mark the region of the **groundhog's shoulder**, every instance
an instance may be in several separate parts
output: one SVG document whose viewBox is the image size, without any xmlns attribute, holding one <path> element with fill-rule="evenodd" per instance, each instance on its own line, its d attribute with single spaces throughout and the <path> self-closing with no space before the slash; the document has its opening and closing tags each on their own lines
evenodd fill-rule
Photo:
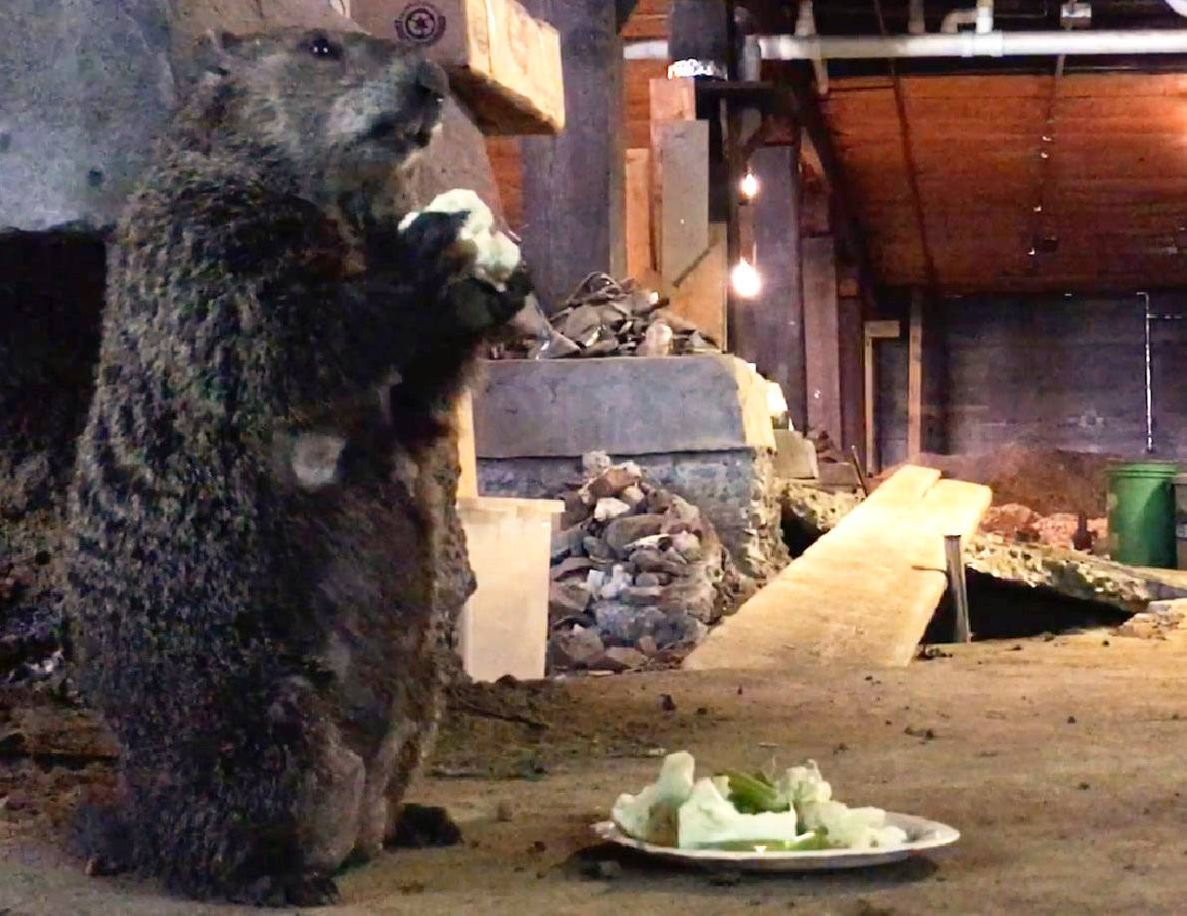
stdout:
<svg viewBox="0 0 1187 916">
<path fill-rule="evenodd" d="M 162 159 L 151 168 L 126 210 L 118 230 L 117 246 L 130 275 L 123 278 L 134 283 L 138 274 L 164 274 L 186 278 L 185 288 L 195 292 L 243 277 L 290 276 L 297 282 L 304 271 L 333 275 L 341 271 L 345 245 L 334 221 L 309 201 L 291 191 L 259 165 L 234 168 L 200 155 L 180 153 Z"/>
</svg>

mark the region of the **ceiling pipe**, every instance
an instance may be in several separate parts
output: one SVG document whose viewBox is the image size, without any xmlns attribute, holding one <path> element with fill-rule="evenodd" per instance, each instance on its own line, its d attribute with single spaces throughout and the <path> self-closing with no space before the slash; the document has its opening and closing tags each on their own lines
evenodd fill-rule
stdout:
<svg viewBox="0 0 1187 916">
<path fill-rule="evenodd" d="M 909 11 L 908 32 L 913 35 L 926 34 L 926 25 L 924 13 L 924 4 L 923 0 L 909 0 Z"/>
<path fill-rule="evenodd" d="M 977 0 L 976 8 L 952 10 L 942 20 L 940 32 L 946 34 L 958 34 L 961 25 L 973 26 L 976 32 L 980 34 L 986 34 L 993 31 L 993 0 Z"/>
<path fill-rule="evenodd" d="M 758 36 L 763 60 L 777 60 L 925 58 L 1084 55 L 1130 55 L 1187 53 L 1187 29 L 1166 30 L 1007 32 L 871 36 L 820 36 L 800 38 L 786 35 Z"/>
<path fill-rule="evenodd" d="M 796 36 L 800 38 L 816 37 L 817 33 L 814 15 L 813 0 L 801 0 L 795 30 Z M 818 95 L 825 96 L 828 91 L 828 76 L 827 65 L 821 57 L 817 56 L 812 61 Z"/>
</svg>

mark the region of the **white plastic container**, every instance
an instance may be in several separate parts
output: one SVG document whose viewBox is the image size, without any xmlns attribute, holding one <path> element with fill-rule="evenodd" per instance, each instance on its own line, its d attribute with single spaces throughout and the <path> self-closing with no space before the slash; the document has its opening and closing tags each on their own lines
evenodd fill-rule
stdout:
<svg viewBox="0 0 1187 916">
<path fill-rule="evenodd" d="M 477 590 L 463 610 L 459 630 L 463 666 L 468 675 L 478 681 L 493 681 L 508 675 L 520 680 L 540 679 L 545 675 L 548 639 L 551 538 L 555 519 L 564 511 L 563 501 L 483 497 L 462 497 L 457 504 L 467 539 L 470 562 L 477 578 Z"/>
</svg>

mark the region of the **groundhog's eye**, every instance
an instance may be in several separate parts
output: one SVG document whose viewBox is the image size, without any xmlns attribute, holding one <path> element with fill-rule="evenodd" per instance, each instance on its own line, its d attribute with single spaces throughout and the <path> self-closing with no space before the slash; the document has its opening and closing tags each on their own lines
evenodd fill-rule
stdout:
<svg viewBox="0 0 1187 916">
<path fill-rule="evenodd" d="M 319 35 L 311 39 L 308 46 L 310 52 L 313 56 L 324 59 L 336 59 L 339 55 L 339 49 L 329 39 L 324 36 Z"/>
</svg>

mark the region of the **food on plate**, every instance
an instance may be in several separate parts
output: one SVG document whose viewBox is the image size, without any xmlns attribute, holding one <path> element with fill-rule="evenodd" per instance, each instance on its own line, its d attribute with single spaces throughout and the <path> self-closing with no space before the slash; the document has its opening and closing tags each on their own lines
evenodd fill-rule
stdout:
<svg viewBox="0 0 1187 916">
<path fill-rule="evenodd" d="M 852 808 L 836 800 L 814 761 L 788 769 L 773 777 L 730 770 L 696 779 L 694 758 L 685 751 L 665 757 L 658 780 L 635 795 L 621 794 L 612 810 L 612 820 L 627 836 L 655 845 L 686 849 L 706 849 L 781 852 L 838 849 L 866 850 L 899 846 L 909 840 L 905 830 L 887 823 L 886 812 L 874 807 Z"/>
<path fill-rule="evenodd" d="M 400 221 L 399 228 L 402 233 L 422 212 L 467 213 L 466 221 L 458 233 L 458 244 L 464 247 L 474 259 L 474 276 L 501 288 L 520 263 L 520 249 L 510 238 L 496 229 L 493 215 L 490 209 L 474 191 L 463 189 L 454 189 L 440 194 L 421 210 L 409 213 Z"/>
</svg>

